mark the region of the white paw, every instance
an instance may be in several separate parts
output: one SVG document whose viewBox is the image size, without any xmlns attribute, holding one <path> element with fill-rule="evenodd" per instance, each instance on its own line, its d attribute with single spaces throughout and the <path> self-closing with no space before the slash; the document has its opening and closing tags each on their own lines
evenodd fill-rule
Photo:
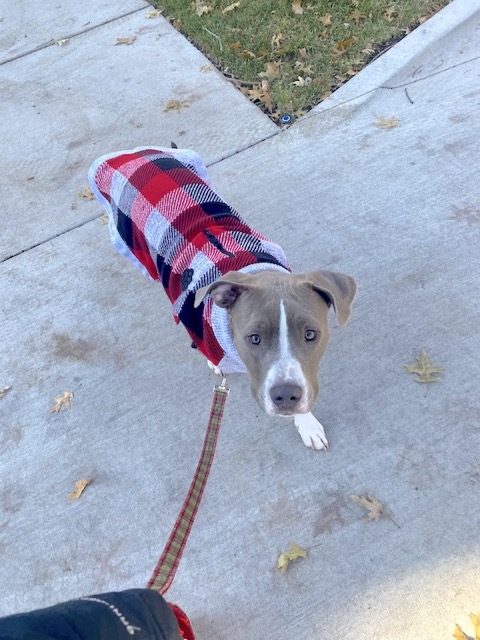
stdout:
<svg viewBox="0 0 480 640">
<path fill-rule="evenodd" d="M 217 375 L 222 375 L 222 373 L 220 369 L 210 361 L 208 360 L 207 359 L 208 367 Z"/>
<path fill-rule="evenodd" d="M 329 447 L 323 426 L 321 424 L 310 412 L 306 414 L 298 414 L 294 415 L 294 422 L 301 437 L 303 442 L 306 446 L 315 450 L 328 450 Z"/>
</svg>

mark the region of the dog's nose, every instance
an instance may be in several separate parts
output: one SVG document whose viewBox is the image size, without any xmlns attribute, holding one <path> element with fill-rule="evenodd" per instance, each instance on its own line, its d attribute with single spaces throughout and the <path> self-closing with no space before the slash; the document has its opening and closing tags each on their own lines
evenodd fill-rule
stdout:
<svg viewBox="0 0 480 640">
<path fill-rule="evenodd" d="M 270 395 L 271 399 L 276 406 L 282 409 L 294 409 L 298 404 L 302 396 L 302 390 L 300 386 L 290 383 L 277 384 L 270 389 Z"/>
</svg>

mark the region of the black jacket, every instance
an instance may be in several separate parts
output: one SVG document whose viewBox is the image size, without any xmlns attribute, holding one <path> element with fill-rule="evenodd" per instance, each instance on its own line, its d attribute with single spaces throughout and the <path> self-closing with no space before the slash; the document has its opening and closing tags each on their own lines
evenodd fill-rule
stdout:
<svg viewBox="0 0 480 640">
<path fill-rule="evenodd" d="M 13 615 L 0 619 L 0 640 L 181 640 L 177 621 L 168 604 L 158 592 L 148 589 L 132 589 L 124 591 L 100 594 L 81 598 L 27 613 Z"/>
</svg>

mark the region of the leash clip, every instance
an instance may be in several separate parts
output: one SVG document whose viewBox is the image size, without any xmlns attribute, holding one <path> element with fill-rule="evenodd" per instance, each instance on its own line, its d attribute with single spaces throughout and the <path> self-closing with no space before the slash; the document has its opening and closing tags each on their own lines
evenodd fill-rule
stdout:
<svg viewBox="0 0 480 640">
<path fill-rule="evenodd" d="M 221 371 L 222 379 L 220 385 L 214 385 L 214 386 L 213 390 L 216 391 L 220 392 L 225 393 L 229 396 L 230 389 L 226 385 L 227 380 L 225 375 Z"/>
</svg>

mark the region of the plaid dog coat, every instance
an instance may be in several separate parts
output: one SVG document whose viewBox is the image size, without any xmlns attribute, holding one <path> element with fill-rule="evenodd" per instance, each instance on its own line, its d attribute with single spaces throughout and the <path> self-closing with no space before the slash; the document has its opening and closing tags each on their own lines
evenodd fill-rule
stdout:
<svg viewBox="0 0 480 640">
<path fill-rule="evenodd" d="M 254 272 L 262 269 L 289 271 L 289 265 L 282 249 L 246 224 L 234 209 L 224 202 L 211 187 L 206 169 L 199 155 L 189 150 L 169 149 L 147 147 L 106 155 L 97 160 L 90 169 L 89 180 L 92 190 L 109 215 L 109 229 L 113 244 L 119 251 L 151 278 L 162 283 L 172 304 L 175 321 L 183 323 L 192 339 L 192 344 L 225 373 L 244 372 L 245 368 L 237 353 L 230 330 L 227 311 L 213 304 L 213 299 L 209 296 L 198 307 L 194 307 L 195 293 L 199 288 L 209 285 L 229 271 Z"/>
</svg>

